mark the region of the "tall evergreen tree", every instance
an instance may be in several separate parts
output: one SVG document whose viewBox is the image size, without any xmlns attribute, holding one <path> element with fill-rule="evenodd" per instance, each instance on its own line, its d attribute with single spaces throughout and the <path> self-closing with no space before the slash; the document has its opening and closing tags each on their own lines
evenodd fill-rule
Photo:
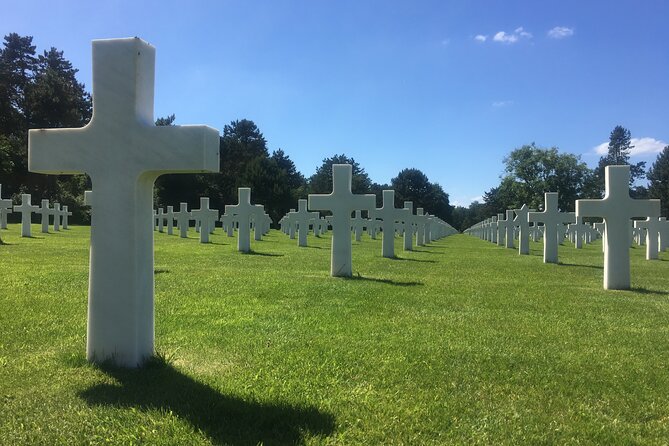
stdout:
<svg viewBox="0 0 669 446">
<path fill-rule="evenodd" d="M 15 33 L 10 33 L 4 37 L 3 47 L 0 51 L 0 134 L 8 135 L 23 136 L 29 127 L 26 118 L 26 91 L 33 79 L 37 60 L 35 56 L 36 48 L 32 43 L 32 36 L 20 36 Z"/>
<path fill-rule="evenodd" d="M 639 162 L 635 164 L 630 163 L 630 152 L 634 147 L 631 143 L 631 134 L 629 130 L 619 125 L 617 125 L 612 131 L 610 135 L 607 154 L 603 155 L 600 159 L 597 167 L 595 170 L 595 176 L 599 193 L 603 195 L 605 184 L 605 167 L 611 165 L 630 165 L 630 186 L 632 186 L 636 181 L 645 177 L 645 162 Z"/>
<path fill-rule="evenodd" d="M 649 169 L 647 177 L 649 181 L 648 190 L 648 194 L 650 198 L 656 198 L 661 200 L 661 212 L 663 216 L 669 216 L 669 146 L 666 146 Z"/>
</svg>

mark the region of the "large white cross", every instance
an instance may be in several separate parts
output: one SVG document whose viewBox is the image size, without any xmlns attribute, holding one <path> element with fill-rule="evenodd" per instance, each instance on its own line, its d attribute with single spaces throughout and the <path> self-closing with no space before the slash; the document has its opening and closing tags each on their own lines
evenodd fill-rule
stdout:
<svg viewBox="0 0 669 446">
<path fill-rule="evenodd" d="M 154 353 L 154 276 L 152 220 L 153 185 L 157 177 L 166 173 L 215 172 L 219 170 L 219 134 L 217 130 L 204 126 L 155 126 L 153 112 L 154 94 L 155 48 L 138 38 L 93 41 L 93 118 L 84 128 L 29 130 L 29 171 L 51 174 L 75 174 L 86 173 L 91 177 L 95 196 L 95 205 L 92 213 L 87 350 L 87 358 L 92 361 L 110 360 L 122 366 L 138 366 Z"/>
<path fill-rule="evenodd" d="M 395 190 L 382 190 L 382 197 L 383 199 L 381 208 L 377 208 L 375 215 L 382 220 L 382 256 L 388 258 L 395 258 L 394 249 L 395 227 L 395 221 L 403 221 L 408 215 L 407 209 L 403 208 L 395 208 Z"/>
<path fill-rule="evenodd" d="M 39 207 L 31 204 L 31 194 L 21 194 L 22 200 L 21 206 L 15 205 L 13 208 L 14 212 L 18 212 L 22 214 L 22 237 L 31 237 L 31 215 L 39 209 Z"/>
<path fill-rule="evenodd" d="M 633 200 L 629 195 L 630 166 L 606 166 L 605 173 L 605 196 L 602 200 L 592 199 L 576 200 L 576 212 L 579 217 L 602 217 L 605 223 L 604 250 L 604 289 L 630 289 L 630 278 L 629 229 L 631 218 L 638 217 L 660 217 L 660 200 Z"/>
<path fill-rule="evenodd" d="M 544 225 L 544 263 L 558 263 L 558 225 L 560 225 L 560 232 L 562 228 L 562 224 L 575 222 L 575 217 L 574 213 L 563 213 L 558 210 L 558 193 L 554 192 L 545 192 L 544 212 L 529 212 L 528 215 L 529 222 L 542 222 Z"/>
<path fill-rule="evenodd" d="M 309 194 L 308 199 L 309 210 L 328 210 L 332 212 L 331 224 L 332 228 L 331 269 L 331 276 L 352 277 L 352 254 L 350 229 L 351 225 L 351 213 L 356 210 L 368 210 L 375 207 L 376 197 L 371 194 L 357 195 L 352 193 L 351 187 L 352 177 L 352 166 L 348 164 L 334 164 L 332 173 L 333 181 L 333 191 L 329 194 Z"/>
</svg>

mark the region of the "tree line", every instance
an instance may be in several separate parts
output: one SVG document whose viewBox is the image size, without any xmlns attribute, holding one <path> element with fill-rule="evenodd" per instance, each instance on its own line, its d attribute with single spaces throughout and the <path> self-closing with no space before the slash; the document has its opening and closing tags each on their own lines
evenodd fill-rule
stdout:
<svg viewBox="0 0 669 446">
<path fill-rule="evenodd" d="M 532 143 L 513 150 L 503 159 L 504 170 L 498 185 L 485 192 L 482 201 L 474 201 L 469 207 L 451 206 L 447 192 L 416 168 L 403 169 L 387 185 L 373 182 L 360 164 L 344 154 L 336 154 L 323 160 L 312 175 L 307 177 L 300 173 L 286 152 L 280 148 L 270 152 L 267 141 L 255 122 L 240 118 L 225 125 L 220 140 L 220 172 L 213 174 L 182 174 L 160 176 L 155 185 L 155 205 L 162 207 L 187 202 L 190 208 L 199 206 L 199 196 L 210 196 L 211 206 L 222 211 L 225 204 L 237 203 L 237 187 L 252 187 L 252 201 L 263 204 L 275 223 L 309 193 L 329 193 L 332 187 L 331 166 L 336 163 L 348 163 L 353 165 L 353 193 L 374 193 L 380 206 L 382 189 L 394 189 L 397 208 L 405 201 L 413 201 L 414 208 L 421 207 L 461 230 L 492 215 L 527 204 L 538 210 L 542 204 L 544 191 L 559 192 L 560 209 L 573 212 L 575 199 L 602 197 L 604 192 L 604 170 L 606 165 L 619 164 L 630 165 L 632 193 L 635 198 L 661 198 L 662 214 L 669 215 L 669 147 L 665 147 L 647 172 L 645 162 L 630 163 L 631 132 L 617 125 L 610 134 L 607 153 L 600 158 L 597 168 L 591 169 L 576 155 L 560 152 L 557 147 L 543 148 Z M 38 54 L 31 37 L 12 33 L 5 36 L 0 53 L 0 180 L 3 195 L 17 198 L 22 193 L 30 193 L 36 198 L 47 198 L 68 206 L 74 212 L 73 221 L 86 223 L 89 217 L 83 206 L 83 191 L 92 187 L 87 175 L 44 175 L 27 172 L 27 136 L 29 128 L 83 127 L 92 116 L 92 97 L 76 78 L 77 69 L 54 46 Z M 157 119 L 156 125 L 175 125 L 175 114 Z M 648 181 L 647 187 L 636 184 L 645 177 Z"/>
<path fill-rule="evenodd" d="M 356 160 L 341 153 L 324 159 L 313 175 L 306 177 L 300 172 L 285 151 L 279 148 L 270 152 L 266 139 L 253 121 L 241 118 L 225 125 L 220 140 L 220 172 L 211 174 L 183 174 L 163 175 L 156 181 L 154 203 L 159 207 L 186 202 L 190 208 L 199 206 L 199 196 L 208 196 L 212 207 L 223 211 L 223 205 L 237 203 L 237 187 L 251 187 L 253 203 L 262 203 L 275 223 L 309 193 L 329 193 L 332 187 L 331 166 L 336 163 L 348 163 L 353 165 L 353 193 L 376 193 L 379 207 L 382 189 L 394 188 L 396 192 L 396 206 L 401 207 L 403 201 L 413 201 L 415 207 L 423 207 L 426 211 L 447 221 L 451 218 L 452 207 L 448 195 L 439 184 L 431 182 L 419 169 L 404 169 L 388 184 L 374 183 Z M 82 127 L 88 123 L 92 114 L 91 96 L 76 78 L 77 69 L 55 47 L 38 55 L 31 37 L 11 33 L 5 37 L 0 53 L 0 180 L 3 195 L 17 199 L 21 193 L 29 193 L 38 198 L 46 198 L 68 206 L 73 212 L 72 222 L 87 222 L 89 217 L 83 206 L 83 192 L 93 186 L 87 175 L 42 175 L 28 172 L 27 159 L 27 137 L 29 128 Z M 155 125 L 175 125 L 175 115 L 158 118 Z"/>
<path fill-rule="evenodd" d="M 610 132 L 607 153 L 600 157 L 598 164 L 594 169 L 589 168 L 576 154 L 560 153 L 557 147 L 546 148 L 538 147 L 533 143 L 514 149 L 503 159 L 504 171 L 499 185 L 485 192 L 481 202 L 475 201 L 468 207 L 456 207 L 453 211 L 453 225 L 461 230 L 499 213 L 503 213 L 508 209 L 517 209 L 526 203 L 530 208 L 541 209 L 543 205 L 545 192 L 559 192 L 559 210 L 573 212 L 575 207 L 575 200 L 583 198 L 603 198 L 605 191 L 605 167 L 609 165 L 629 165 L 631 174 L 630 183 L 630 194 L 634 199 L 655 198 L 661 199 L 662 215 L 669 216 L 669 146 L 665 147 L 658 155 L 656 160 L 646 172 L 646 162 L 630 163 L 630 153 L 634 147 L 631 142 L 631 132 L 619 124 Z M 637 184 L 642 179 L 649 181 L 647 186 Z"/>
</svg>

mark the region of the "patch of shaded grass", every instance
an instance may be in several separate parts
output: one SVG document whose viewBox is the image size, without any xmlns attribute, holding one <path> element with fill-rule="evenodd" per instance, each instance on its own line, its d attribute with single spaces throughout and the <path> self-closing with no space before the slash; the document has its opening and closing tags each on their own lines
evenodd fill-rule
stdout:
<svg viewBox="0 0 669 446">
<path fill-rule="evenodd" d="M 601 243 L 576 250 L 566 244 L 560 247 L 560 265 L 543 265 L 540 244 L 532 243 L 530 257 L 466 236 L 454 236 L 405 253 L 396 239 L 396 252 L 402 260 L 381 258 L 381 239 L 353 242 L 354 280 L 329 278 L 329 236 L 309 239 L 310 245 L 321 249 L 298 248 L 297 241 L 275 231 L 251 246 L 258 255 L 240 255 L 233 240 L 218 232 L 211 237 L 215 245 L 200 245 L 196 239 L 156 234 L 156 340 L 158 355 L 149 366 L 136 371 L 87 364 L 84 357 L 89 228 L 80 227 L 34 239 L 20 239 L 18 224 L 1 233 L 7 244 L 0 250 L 0 444 L 390 444 L 516 444 L 520 443 L 659 444 L 669 439 L 669 285 L 668 262 L 645 262 L 643 249 L 632 249 L 632 291 L 603 291 Z"/>
</svg>

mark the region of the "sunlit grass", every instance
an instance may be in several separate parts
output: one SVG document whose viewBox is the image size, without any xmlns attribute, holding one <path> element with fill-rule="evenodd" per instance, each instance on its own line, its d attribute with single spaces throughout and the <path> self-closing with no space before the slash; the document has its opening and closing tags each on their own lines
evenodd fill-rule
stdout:
<svg viewBox="0 0 669 446">
<path fill-rule="evenodd" d="M 397 237 L 395 260 L 381 258 L 381 241 L 367 238 L 353 246 L 354 279 L 329 278 L 329 235 L 319 239 L 309 236 L 309 248 L 299 248 L 296 241 L 274 230 L 261 242 L 252 242 L 253 255 L 236 253 L 236 241 L 217 231 L 209 245 L 199 244 L 193 231 L 188 240 L 156 233 L 156 344 L 159 356 L 142 371 L 90 365 L 84 360 L 89 228 L 76 226 L 56 234 L 41 234 L 35 224 L 32 239 L 20 239 L 18 224 L 1 233 L 5 245 L 0 247 L 0 443 L 5 444 L 320 444 L 664 444 L 669 436 L 669 253 L 662 253 L 659 261 L 645 262 L 643 248 L 632 248 L 632 291 L 603 291 L 601 242 L 577 251 L 566 244 L 560 248 L 560 265 L 543 265 L 540 244 L 533 244 L 530 257 L 460 234 L 405 253 Z"/>
</svg>

